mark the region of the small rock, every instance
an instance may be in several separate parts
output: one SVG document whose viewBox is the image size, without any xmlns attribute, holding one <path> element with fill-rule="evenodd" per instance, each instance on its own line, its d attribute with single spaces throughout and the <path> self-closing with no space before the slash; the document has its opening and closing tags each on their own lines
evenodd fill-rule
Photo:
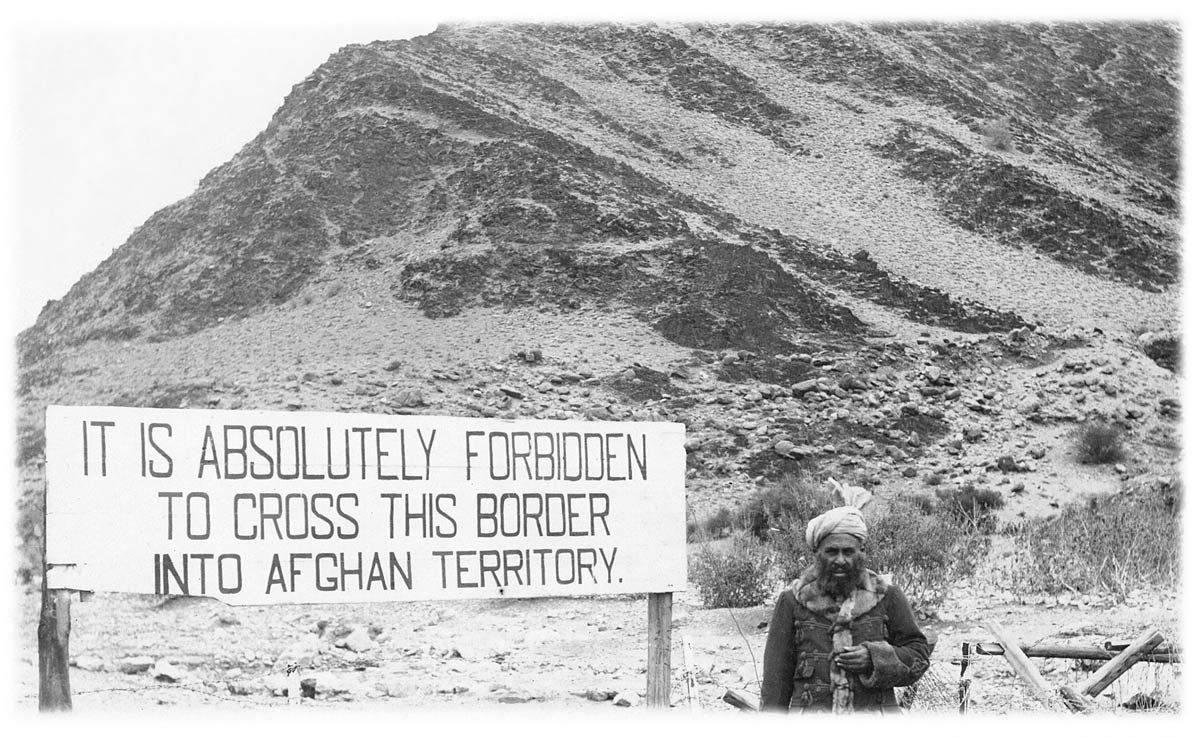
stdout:
<svg viewBox="0 0 1200 737">
<path fill-rule="evenodd" d="M 417 389 L 406 389 L 400 391 L 391 403 L 395 407 L 418 407 L 423 406 L 426 402 L 423 393 Z"/>
<path fill-rule="evenodd" d="M 92 655 L 84 655 L 73 659 L 72 665 L 82 670 L 95 672 L 104 670 L 104 661 L 99 657 Z"/>
<path fill-rule="evenodd" d="M 136 656 L 118 660 L 116 664 L 117 670 L 124 674 L 131 675 L 143 673 L 148 671 L 156 664 L 153 658 L 142 656 Z"/>
<path fill-rule="evenodd" d="M 1001 471 L 1007 473 L 1015 472 L 1019 470 L 1018 465 L 1012 455 L 1003 455 L 998 458 L 996 462 L 997 468 Z"/>
<path fill-rule="evenodd" d="M 612 702 L 614 706 L 623 707 L 635 707 L 639 705 L 640 701 L 640 695 L 636 692 L 626 690 L 615 695 Z"/>
<path fill-rule="evenodd" d="M 257 692 L 258 688 L 252 681 L 239 680 L 229 682 L 226 687 L 230 694 L 242 696 L 252 695 Z"/>
<path fill-rule="evenodd" d="M 186 675 L 186 669 L 172 663 L 165 658 L 157 661 L 154 666 L 153 671 L 154 678 L 159 681 L 173 683 L 183 679 Z"/>
<path fill-rule="evenodd" d="M 791 391 L 794 396 L 799 397 L 810 391 L 812 391 L 816 389 L 818 385 L 818 379 L 809 379 L 793 384 L 791 387 Z"/>
<path fill-rule="evenodd" d="M 402 365 L 400 361 L 394 359 L 384 366 L 384 370 L 391 372 L 397 371 Z"/>
<path fill-rule="evenodd" d="M 590 701 L 601 702 L 612 700 L 616 695 L 616 691 L 593 689 L 589 689 L 584 692 L 574 694 L 582 697 Z"/>
<path fill-rule="evenodd" d="M 371 649 L 374 645 L 369 635 L 368 631 L 362 628 L 357 628 L 336 644 L 340 647 L 347 649 L 353 652 L 362 652 Z"/>
<path fill-rule="evenodd" d="M 502 393 L 509 397 L 520 400 L 524 399 L 525 397 L 524 393 L 514 388 L 507 385 L 502 385 L 498 388 Z"/>
</svg>

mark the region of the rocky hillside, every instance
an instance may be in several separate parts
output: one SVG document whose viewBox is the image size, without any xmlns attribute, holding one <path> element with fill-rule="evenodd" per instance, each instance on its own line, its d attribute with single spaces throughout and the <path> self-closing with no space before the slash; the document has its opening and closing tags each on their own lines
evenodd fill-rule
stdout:
<svg viewBox="0 0 1200 737">
<path fill-rule="evenodd" d="M 1179 29 L 1163 24 L 902 25 L 452 26 L 420 38 L 344 47 L 293 88 L 265 130 L 203 180 L 193 195 L 156 213 L 18 338 L 22 537 L 36 547 L 43 410 L 48 403 L 273 408 L 572 418 L 672 419 L 689 426 L 689 502 L 696 515 L 731 502 L 760 482 L 798 471 L 835 475 L 898 490 L 973 482 L 1004 490 L 1011 514 L 1045 513 L 1074 494 L 1118 489 L 1123 478 L 1158 483 L 1178 458 L 1173 345 L 1179 293 Z M 1127 425 L 1134 458 L 1124 467 L 1074 469 L 1068 438 L 1094 418 Z"/>
</svg>

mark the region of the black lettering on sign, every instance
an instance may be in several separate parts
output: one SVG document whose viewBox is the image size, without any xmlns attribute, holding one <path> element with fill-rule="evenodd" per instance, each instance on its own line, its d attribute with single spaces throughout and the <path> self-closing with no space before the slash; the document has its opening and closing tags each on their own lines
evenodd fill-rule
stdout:
<svg viewBox="0 0 1200 737">
<path fill-rule="evenodd" d="M 265 431 L 268 443 L 274 439 L 274 431 L 270 426 L 256 425 L 250 427 L 250 446 L 266 463 L 266 469 L 262 470 L 259 463 L 251 462 L 250 474 L 253 479 L 268 479 L 274 477 L 274 457 L 262 446 L 258 444 L 257 436 Z"/>
<path fill-rule="evenodd" d="M 286 480 L 299 479 L 301 462 L 300 440 L 298 428 L 294 426 L 282 426 L 275 429 L 276 471 L 277 477 Z M 289 447 L 291 455 L 291 469 L 288 473 L 284 473 L 284 434 L 290 434 L 291 440 Z"/>
<path fill-rule="evenodd" d="M 536 587 L 562 587 L 620 583 L 624 580 L 614 575 L 617 548 L 532 548 L 469 550 L 435 550 L 430 552 L 439 560 L 442 588 L 495 588 L 503 593 L 511 588 L 523 586 Z"/>
<path fill-rule="evenodd" d="M 115 422 L 109 421 L 86 421 L 82 421 L 83 438 L 83 475 L 90 475 L 93 464 L 92 454 L 95 446 L 89 446 L 89 427 L 98 428 L 100 475 L 107 476 L 107 456 L 106 433 L 107 429 L 115 426 Z"/>
<path fill-rule="evenodd" d="M 248 531 L 243 531 L 243 521 L 248 517 L 253 517 L 253 512 L 249 512 L 245 509 L 244 502 L 252 510 L 257 508 L 257 496 L 249 493 L 238 493 L 233 496 L 233 524 L 235 538 L 241 540 L 252 540 L 257 538 L 259 528 L 252 520 L 249 524 Z"/>
<path fill-rule="evenodd" d="M 472 450 L 471 441 L 473 437 L 481 436 L 485 434 L 483 431 L 467 431 L 465 434 L 466 476 L 466 480 L 470 480 L 472 467 L 471 459 L 479 456 L 478 452 Z"/>
<path fill-rule="evenodd" d="M 332 428 L 326 427 L 326 434 L 327 460 L 326 473 L 331 480 L 342 480 L 349 477 L 351 468 L 349 430 L 345 434 L 343 472 L 339 473 L 334 472 L 332 443 Z"/>
<path fill-rule="evenodd" d="M 384 459 L 390 454 L 382 449 L 382 438 L 385 433 L 393 433 L 398 432 L 393 428 L 376 428 L 376 455 L 377 477 L 381 480 L 398 480 L 398 476 L 384 472 L 385 463 Z"/>
<path fill-rule="evenodd" d="M 167 540 L 173 539 L 174 527 L 174 510 L 173 503 L 174 499 L 183 496 L 182 492 L 158 492 L 158 497 L 167 499 Z"/>
<path fill-rule="evenodd" d="M 211 533 L 211 504 L 208 494 L 204 492 L 194 492 L 188 494 L 185 499 L 186 532 L 188 539 L 208 539 Z M 201 501 L 199 505 L 193 504 L 197 500 Z M 202 511 L 196 512 L 197 507 Z M 200 521 L 204 522 L 202 527 Z"/>
<path fill-rule="evenodd" d="M 389 550 L 386 556 L 378 552 L 366 554 L 362 552 L 348 553 L 341 552 L 301 553 L 290 553 L 286 566 L 277 553 L 272 560 L 267 589 L 267 594 L 277 587 L 283 593 L 300 591 L 310 584 L 317 592 L 348 591 L 395 590 L 401 587 L 412 590 L 412 564 L 410 551 L 400 554 Z"/>
<path fill-rule="evenodd" d="M 242 587 L 241 555 L 229 553 L 217 555 L 210 553 L 163 554 L 155 553 L 154 559 L 155 593 L 161 595 L 179 594 L 187 596 L 198 595 L 209 595 L 211 578 L 215 576 L 217 589 L 224 594 L 238 593 Z M 215 565 L 211 567 L 207 564 L 215 558 Z"/>
<path fill-rule="evenodd" d="M 206 425 L 200 455 L 198 473 L 197 478 L 203 478 L 206 466 L 211 466 L 218 480 L 222 477 L 220 468 L 220 464 L 217 458 L 217 452 L 211 426 Z"/>
<path fill-rule="evenodd" d="M 247 478 L 248 470 L 248 437 L 247 428 L 240 425 L 224 425 L 223 430 L 224 456 L 224 468 L 225 478 L 234 480 Z M 239 461 L 239 467 L 234 469 L 231 462 L 235 459 Z"/>
<path fill-rule="evenodd" d="M 482 493 L 476 495 L 475 516 L 476 520 L 475 533 L 480 538 L 505 537 L 551 537 L 596 535 L 602 527 L 604 534 L 611 535 L 607 519 L 610 512 L 609 496 L 605 493 L 530 493 L 518 494 L 509 492 L 504 494 Z"/>
<path fill-rule="evenodd" d="M 139 423 L 139 429 L 141 456 L 141 473 L 143 477 L 148 475 L 155 478 L 163 478 L 171 476 L 173 469 L 173 461 L 155 438 L 156 431 L 166 430 L 166 436 L 170 437 L 172 429 L 168 423 Z M 158 457 L 149 457 L 147 445 L 154 450 Z M 163 460 L 166 464 L 165 469 L 160 467 Z"/>
<path fill-rule="evenodd" d="M 338 494 L 320 493 L 310 495 L 295 493 L 285 495 L 269 492 L 255 494 L 242 492 L 233 496 L 233 529 L 235 538 L 241 540 L 287 539 L 292 540 L 308 539 L 325 540 L 336 536 L 340 539 L 353 539 L 359 534 L 358 522 L 349 510 L 357 507 L 358 499 L 355 493 Z"/>
</svg>

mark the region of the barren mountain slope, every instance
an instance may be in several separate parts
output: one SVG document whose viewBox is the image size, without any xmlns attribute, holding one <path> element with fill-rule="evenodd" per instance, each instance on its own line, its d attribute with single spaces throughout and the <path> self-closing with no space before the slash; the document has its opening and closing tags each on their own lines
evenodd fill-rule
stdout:
<svg viewBox="0 0 1200 737">
<path fill-rule="evenodd" d="M 1165 24 L 986 26 L 453 26 L 414 40 L 345 47 L 293 89 L 264 132 L 205 178 L 193 195 L 157 213 L 19 337 L 23 535 L 31 550 L 36 537 L 42 414 L 47 403 L 319 409 L 554 417 L 667 418 L 688 424 L 689 500 L 696 515 L 732 501 L 762 480 L 802 470 L 876 483 L 888 492 L 971 480 L 1005 490 L 1011 515 L 1048 512 L 1061 498 L 1119 486 L 1112 470 L 1066 470 L 1069 433 L 1090 417 L 1128 423 L 1137 451 L 1124 476 L 1165 473 L 1176 456 L 1174 377 L 1139 350 L 1137 334 L 1174 327 L 1178 294 L 1177 178 L 1178 30 Z M 995 465 L 1006 454 L 1020 459 L 1018 476 Z M 515 356 L 537 345 L 540 362 Z"/>
</svg>

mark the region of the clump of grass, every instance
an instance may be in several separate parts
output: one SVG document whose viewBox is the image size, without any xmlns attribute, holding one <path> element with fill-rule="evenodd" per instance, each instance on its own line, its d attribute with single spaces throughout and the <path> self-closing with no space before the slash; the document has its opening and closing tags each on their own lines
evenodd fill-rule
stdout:
<svg viewBox="0 0 1200 737">
<path fill-rule="evenodd" d="M 744 533 L 735 533 L 729 540 L 728 547 L 719 551 L 716 545 L 704 544 L 690 562 L 690 579 L 695 583 L 704 606 L 709 608 L 728 607 L 746 607 L 761 605 L 772 594 L 772 558 L 769 548 L 763 543 L 752 536 Z"/>
<path fill-rule="evenodd" d="M 1180 534 L 1177 489 L 1166 489 L 1094 497 L 1064 505 L 1058 517 L 1021 522 L 1012 528 L 1016 545 L 1016 554 L 1008 578 L 1015 590 L 1054 593 L 1069 591 L 1077 593 L 1107 593 L 1123 598 L 1134 589 L 1176 586 L 1180 581 Z"/>
<path fill-rule="evenodd" d="M 938 495 L 941 508 L 961 525 L 990 533 L 995 531 L 995 521 L 994 512 L 1005 506 L 1004 496 L 994 489 L 982 489 L 969 482 L 958 488 L 943 492 Z"/>
<path fill-rule="evenodd" d="M 1121 426 L 1107 423 L 1093 422 L 1082 427 L 1076 438 L 1076 457 L 1079 462 L 1085 464 L 1104 464 L 1118 462 L 1124 458 L 1123 437 L 1125 432 Z"/>
<path fill-rule="evenodd" d="M 1000 118 L 984 121 L 980 126 L 980 131 L 990 148 L 1000 151 L 1009 151 L 1013 149 L 1011 122 L 1009 117 L 1005 116 Z"/>
</svg>

